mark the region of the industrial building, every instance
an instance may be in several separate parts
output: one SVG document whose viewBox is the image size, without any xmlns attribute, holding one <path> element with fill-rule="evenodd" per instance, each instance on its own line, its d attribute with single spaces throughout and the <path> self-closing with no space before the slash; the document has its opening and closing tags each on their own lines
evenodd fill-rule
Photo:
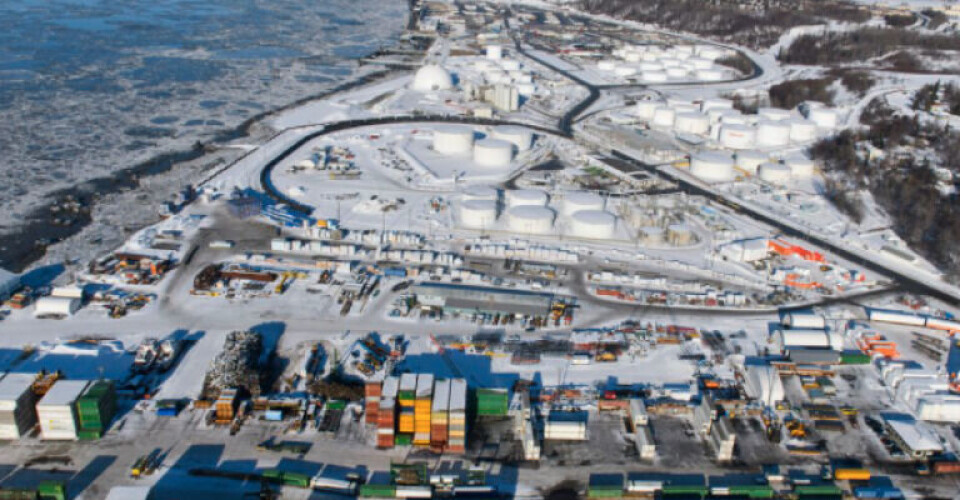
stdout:
<svg viewBox="0 0 960 500">
<path fill-rule="evenodd" d="M 511 290 L 465 285 L 437 283 L 421 283 L 411 287 L 411 291 L 416 297 L 421 307 L 442 309 L 444 312 L 501 314 L 544 316 L 549 314 L 556 299 L 553 294 L 519 290 Z"/>
</svg>

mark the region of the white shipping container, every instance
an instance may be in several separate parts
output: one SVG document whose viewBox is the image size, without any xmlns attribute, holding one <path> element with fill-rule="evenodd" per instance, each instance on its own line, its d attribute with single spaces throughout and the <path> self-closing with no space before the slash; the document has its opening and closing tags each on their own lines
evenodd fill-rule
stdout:
<svg viewBox="0 0 960 500">
<path fill-rule="evenodd" d="M 30 430 L 37 422 L 35 407 L 35 396 L 32 390 L 32 385 L 35 379 L 35 375 L 14 373 L 6 376 L 0 382 L 0 439 L 17 439 Z"/>
<path fill-rule="evenodd" d="M 89 384 L 89 381 L 71 380 L 64 380 L 56 383 L 39 402 L 36 407 L 37 414 L 41 429 L 41 438 L 47 440 L 77 440 L 77 419 L 75 407 L 76 401 Z"/>
<path fill-rule="evenodd" d="M 868 310 L 868 316 L 870 321 L 873 321 L 914 326 L 925 326 L 925 318 L 911 313 L 890 311 Z"/>
<path fill-rule="evenodd" d="M 811 313 L 805 313 L 793 312 L 785 315 L 782 320 L 783 325 L 795 329 L 824 329 L 826 326 L 825 320 L 823 316 Z"/>
<path fill-rule="evenodd" d="M 432 497 L 432 489 L 428 486 L 396 486 L 396 498 L 424 498 L 428 499 Z"/>
</svg>

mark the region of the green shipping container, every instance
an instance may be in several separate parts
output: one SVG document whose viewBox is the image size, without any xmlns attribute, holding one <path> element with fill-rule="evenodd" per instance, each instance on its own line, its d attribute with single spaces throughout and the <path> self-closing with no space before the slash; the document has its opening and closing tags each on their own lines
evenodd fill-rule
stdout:
<svg viewBox="0 0 960 500">
<path fill-rule="evenodd" d="M 663 485 L 661 492 L 664 495 L 698 495 L 702 497 L 708 494 L 708 489 L 706 486 L 688 485 Z"/>
<path fill-rule="evenodd" d="M 750 498 L 762 499 L 773 498 L 775 494 L 774 490 L 768 486 L 754 485 L 741 485 L 739 486 L 731 486 L 729 489 L 731 495 L 740 496 L 746 496 Z"/>
<path fill-rule="evenodd" d="M 868 354 L 858 351 L 845 351 L 841 353 L 841 363 L 851 365 L 859 365 L 868 364 L 871 362 L 871 358 Z"/>
<path fill-rule="evenodd" d="M 509 392 L 504 389 L 477 389 L 476 394 L 476 402 L 477 414 L 481 416 L 504 416 L 507 414 L 509 405 Z"/>
<path fill-rule="evenodd" d="M 623 496 L 623 490 L 613 489 L 594 489 L 592 488 L 588 490 L 588 498 L 619 498 Z"/>
<path fill-rule="evenodd" d="M 102 437 L 102 431 L 98 430 L 84 429 L 79 429 L 77 432 L 78 439 L 82 441 L 88 441 L 97 440 Z"/>
<path fill-rule="evenodd" d="M 66 500 L 66 488 L 64 482 L 54 481 L 44 481 L 39 483 L 37 492 L 42 500 Z"/>
<path fill-rule="evenodd" d="M 804 496 L 838 495 L 842 495 L 842 491 L 834 485 L 799 485 L 794 487 L 794 492 L 799 495 Z"/>
<path fill-rule="evenodd" d="M 79 428 L 83 430 L 102 431 L 108 427 L 116 412 L 116 394 L 113 382 L 102 380 L 92 384 L 77 401 L 76 406 L 79 423 Z"/>
<path fill-rule="evenodd" d="M 292 472 L 283 472 L 282 479 L 283 484 L 296 487 L 305 488 L 309 488 L 311 483 L 311 477 L 304 474 Z"/>
<path fill-rule="evenodd" d="M 392 498 L 396 496 L 396 487 L 388 484 L 364 484 L 360 486 L 359 493 L 360 497 L 373 498 Z"/>
<path fill-rule="evenodd" d="M 342 400 L 331 400 L 326 403 L 326 408 L 329 410 L 344 410 L 346 407 L 346 401 Z"/>
<path fill-rule="evenodd" d="M 412 444 L 412 434 L 395 434 L 395 446 L 407 446 Z"/>
<path fill-rule="evenodd" d="M 261 474 L 262 478 L 272 482 L 281 482 L 283 475 L 282 471 L 275 469 L 264 470 Z"/>
</svg>

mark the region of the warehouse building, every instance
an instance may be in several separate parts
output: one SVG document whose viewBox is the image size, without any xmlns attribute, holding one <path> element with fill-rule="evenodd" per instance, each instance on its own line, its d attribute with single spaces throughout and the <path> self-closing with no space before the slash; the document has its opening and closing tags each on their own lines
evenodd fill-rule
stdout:
<svg viewBox="0 0 960 500">
<path fill-rule="evenodd" d="M 908 456 L 918 459 L 923 459 L 943 452 L 944 450 L 936 433 L 925 424 L 903 415 L 884 415 L 885 426 L 890 437 Z"/>
<path fill-rule="evenodd" d="M 476 286 L 439 283 L 422 283 L 412 287 L 412 293 L 416 295 L 421 307 L 441 309 L 445 312 L 503 314 L 541 316 L 549 314 L 555 299 L 554 294 L 517 290 L 509 290 Z"/>
</svg>

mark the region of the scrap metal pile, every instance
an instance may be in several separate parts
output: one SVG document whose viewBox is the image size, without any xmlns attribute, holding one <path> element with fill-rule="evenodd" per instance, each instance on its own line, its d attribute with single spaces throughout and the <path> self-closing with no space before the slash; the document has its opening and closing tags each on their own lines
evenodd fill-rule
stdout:
<svg viewBox="0 0 960 500">
<path fill-rule="evenodd" d="M 261 378 L 260 365 L 260 360 L 263 348 L 262 338 L 260 334 L 248 331 L 233 331 L 227 335 L 223 349 L 214 360 L 210 369 L 207 373 L 204 392 L 208 395 L 218 394 L 222 390 L 228 388 L 246 389 L 253 396 L 259 395 Z"/>
</svg>

